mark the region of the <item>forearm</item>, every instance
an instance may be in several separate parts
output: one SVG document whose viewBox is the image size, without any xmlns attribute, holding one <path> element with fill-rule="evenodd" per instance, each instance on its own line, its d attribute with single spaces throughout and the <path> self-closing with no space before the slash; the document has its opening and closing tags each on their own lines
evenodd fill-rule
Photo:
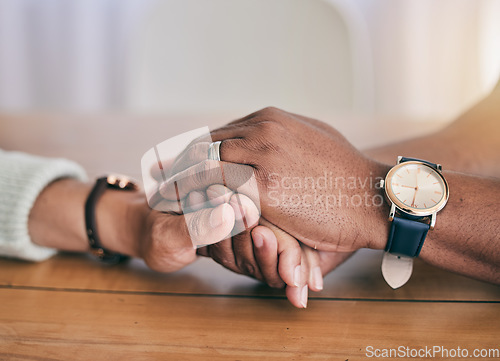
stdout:
<svg viewBox="0 0 500 361">
<path fill-rule="evenodd" d="M 84 215 L 84 204 L 92 186 L 72 179 L 62 179 L 49 184 L 41 193 L 38 197 L 33 208 L 30 213 L 28 225 L 30 236 L 33 242 L 40 245 L 61 250 L 72 251 L 84 251 L 88 249 L 88 243 L 85 232 Z"/>
<path fill-rule="evenodd" d="M 435 229 L 429 232 L 419 257 L 429 263 L 454 272 L 495 283 L 500 283 L 500 274 L 499 270 L 500 260 L 500 221 L 498 217 L 500 213 L 500 181 L 492 178 L 483 178 L 451 172 L 445 172 L 445 176 L 449 184 L 450 190 L 450 197 L 446 206 L 437 216 L 437 221 Z"/>
<path fill-rule="evenodd" d="M 63 179 L 54 182 L 46 187 L 38 197 L 33 208 L 30 213 L 28 227 L 31 239 L 34 243 L 44 246 L 66 251 L 85 252 L 89 250 L 88 240 L 85 231 L 84 210 L 85 202 L 90 192 L 92 185 L 72 179 Z M 130 232 L 130 226 L 139 221 L 129 215 L 131 207 L 138 207 L 145 201 L 139 192 L 126 192 L 109 190 L 105 192 L 101 199 L 97 203 L 96 209 L 97 225 L 99 234 L 104 247 L 110 250 L 133 256 L 137 255 L 137 246 L 134 238 Z"/>
<path fill-rule="evenodd" d="M 500 86 L 492 94 L 465 113 L 449 126 L 439 132 L 426 136 L 369 150 L 364 153 L 371 157 L 386 164 L 394 164 L 397 156 L 401 155 L 415 157 L 442 164 L 445 169 L 488 176 L 500 177 L 500 168 L 498 164 L 500 160 Z"/>
</svg>

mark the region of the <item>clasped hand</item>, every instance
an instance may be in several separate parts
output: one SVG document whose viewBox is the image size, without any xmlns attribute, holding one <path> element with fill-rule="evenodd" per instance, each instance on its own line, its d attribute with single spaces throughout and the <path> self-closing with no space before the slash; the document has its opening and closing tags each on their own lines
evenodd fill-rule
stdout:
<svg viewBox="0 0 500 361">
<path fill-rule="evenodd" d="M 257 278 L 273 287 L 286 287 L 287 298 L 297 307 L 307 307 L 308 290 L 318 291 L 323 288 L 323 276 L 344 261 L 357 249 L 366 247 L 383 248 L 384 222 L 387 213 L 377 200 L 381 191 L 375 187 L 374 179 L 383 177 L 387 168 L 365 157 L 334 129 L 321 122 L 272 108 L 266 108 L 216 130 L 211 134 L 213 141 L 222 141 L 220 148 L 221 162 L 206 160 L 206 148 L 194 141 L 171 165 L 169 178 L 159 189 L 165 201 L 172 204 L 182 204 L 185 216 L 189 217 L 189 212 L 211 211 L 208 230 L 201 230 L 205 222 L 191 222 L 191 238 L 194 245 L 208 245 L 197 249 L 197 254 L 210 257 L 230 270 Z M 234 165 L 245 165 L 252 168 L 255 179 L 254 188 L 243 181 L 232 183 L 228 179 L 238 178 L 239 168 Z M 211 210 L 202 209 L 208 204 Z"/>
</svg>

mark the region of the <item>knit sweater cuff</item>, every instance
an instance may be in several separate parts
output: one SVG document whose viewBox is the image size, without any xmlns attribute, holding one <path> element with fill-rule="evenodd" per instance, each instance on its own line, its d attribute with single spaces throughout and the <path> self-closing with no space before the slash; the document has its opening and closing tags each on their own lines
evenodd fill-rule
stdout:
<svg viewBox="0 0 500 361">
<path fill-rule="evenodd" d="M 34 261 L 39 261 L 47 259 L 56 253 L 55 249 L 39 246 L 31 241 L 28 231 L 28 218 L 31 210 L 38 196 L 46 186 L 57 179 L 71 177 L 85 182 L 87 178 L 85 171 L 76 163 L 63 159 L 52 159 L 29 155 L 17 152 L 0 151 L 0 255 Z"/>
</svg>

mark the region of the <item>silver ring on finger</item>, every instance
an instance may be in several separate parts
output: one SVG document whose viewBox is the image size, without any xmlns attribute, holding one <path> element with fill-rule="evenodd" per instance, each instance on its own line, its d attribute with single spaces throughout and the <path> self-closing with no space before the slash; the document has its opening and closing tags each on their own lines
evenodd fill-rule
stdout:
<svg viewBox="0 0 500 361">
<path fill-rule="evenodd" d="M 220 150 L 220 146 L 222 142 L 223 141 L 215 141 L 217 142 L 213 142 L 209 145 L 208 152 L 207 156 L 209 160 L 212 160 L 221 161 Z"/>
</svg>

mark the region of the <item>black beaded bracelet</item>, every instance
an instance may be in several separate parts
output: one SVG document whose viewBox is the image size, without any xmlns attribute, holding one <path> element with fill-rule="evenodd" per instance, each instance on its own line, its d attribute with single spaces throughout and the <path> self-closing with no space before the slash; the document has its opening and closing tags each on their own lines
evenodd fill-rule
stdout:
<svg viewBox="0 0 500 361">
<path fill-rule="evenodd" d="M 85 215 L 86 235 L 87 233 L 91 253 L 104 263 L 112 264 L 116 264 L 124 260 L 128 259 L 128 257 L 119 253 L 113 252 L 108 250 L 103 247 L 98 234 L 95 212 L 96 204 L 106 189 L 136 190 L 138 189 L 137 185 L 127 177 L 115 175 L 110 175 L 110 176 L 98 178 L 85 203 Z"/>
</svg>

